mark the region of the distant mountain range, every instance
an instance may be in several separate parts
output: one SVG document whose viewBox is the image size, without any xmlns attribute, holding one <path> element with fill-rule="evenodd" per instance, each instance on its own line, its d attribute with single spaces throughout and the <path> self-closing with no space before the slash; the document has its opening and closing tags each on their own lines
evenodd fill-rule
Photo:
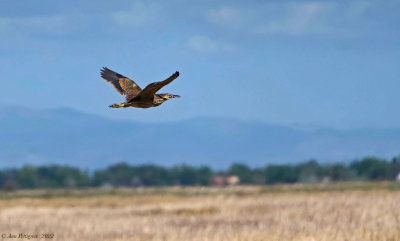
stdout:
<svg viewBox="0 0 400 241">
<path fill-rule="evenodd" d="M 168 166 L 177 164 L 208 165 L 214 168 L 225 168 L 234 162 L 242 162 L 254 167 L 274 163 L 296 163 L 314 158 L 322 162 L 340 162 L 371 155 L 388 158 L 400 154 L 400 129 L 358 129 L 352 130 L 318 129 L 305 129 L 288 126 L 274 125 L 230 119 L 212 118 L 200 118 L 174 122 L 158 123 L 142 123 L 112 120 L 94 115 L 82 113 L 72 109 L 65 108 L 38 110 L 19 107 L 0 107 L 0 168 L 20 166 L 24 164 L 32 164 L 36 165 L 53 163 L 70 165 L 91 170 L 107 166 L 116 162 L 125 161 L 131 164 L 149 163 Z"/>
</svg>

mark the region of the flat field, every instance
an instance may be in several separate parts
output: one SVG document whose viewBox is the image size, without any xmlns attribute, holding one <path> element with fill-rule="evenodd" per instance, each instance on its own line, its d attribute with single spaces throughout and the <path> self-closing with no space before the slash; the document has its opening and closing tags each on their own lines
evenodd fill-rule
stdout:
<svg viewBox="0 0 400 241">
<path fill-rule="evenodd" d="M 386 183 L 351 183 L 260 186 L 214 187 L 187 187 L 96 189 L 70 189 L 0 192 L 0 240 L 42 240 L 95 241 L 108 240 L 112 241 L 133 240 L 215 240 L 219 241 L 272 240 L 387 240 L 400 241 L 400 183 Z M 45 234 L 49 234 L 47 239 L 41 237 Z"/>
</svg>

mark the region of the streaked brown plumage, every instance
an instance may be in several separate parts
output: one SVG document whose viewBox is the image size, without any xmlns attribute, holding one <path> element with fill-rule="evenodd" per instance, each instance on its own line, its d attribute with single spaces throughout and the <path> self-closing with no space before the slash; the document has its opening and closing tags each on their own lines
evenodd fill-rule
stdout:
<svg viewBox="0 0 400 241">
<path fill-rule="evenodd" d="M 165 101 L 169 99 L 180 97 L 179 95 L 167 94 L 156 94 L 156 92 L 166 85 L 170 83 L 179 76 L 179 72 L 177 71 L 172 75 L 163 81 L 157 82 L 152 83 L 146 86 L 143 90 L 132 80 L 105 67 L 101 70 L 101 77 L 112 84 L 115 89 L 122 95 L 126 95 L 126 102 L 119 104 L 113 104 L 108 107 L 114 108 L 127 107 L 148 108 L 157 106 L 161 104 Z"/>
</svg>

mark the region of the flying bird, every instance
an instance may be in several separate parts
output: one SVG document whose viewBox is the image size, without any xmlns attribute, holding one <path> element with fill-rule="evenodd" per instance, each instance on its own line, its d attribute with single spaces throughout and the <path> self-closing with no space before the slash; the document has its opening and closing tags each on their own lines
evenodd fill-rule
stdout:
<svg viewBox="0 0 400 241">
<path fill-rule="evenodd" d="M 143 90 L 132 80 L 105 67 L 101 68 L 101 77 L 112 84 L 115 89 L 122 95 L 125 95 L 126 101 L 120 104 L 113 104 L 108 107 L 114 108 L 127 107 L 145 108 L 154 107 L 158 106 L 167 100 L 174 98 L 181 97 L 178 95 L 168 94 L 156 94 L 156 92 L 166 85 L 170 83 L 179 76 L 179 72 L 177 71 L 172 75 L 163 81 L 157 82 L 152 83 L 146 86 Z"/>
</svg>

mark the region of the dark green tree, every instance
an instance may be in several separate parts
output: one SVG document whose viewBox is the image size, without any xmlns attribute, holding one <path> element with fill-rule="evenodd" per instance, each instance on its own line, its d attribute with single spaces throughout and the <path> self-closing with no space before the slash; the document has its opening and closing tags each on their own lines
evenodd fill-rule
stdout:
<svg viewBox="0 0 400 241">
<path fill-rule="evenodd" d="M 360 177 L 371 180 L 380 180 L 391 179 L 390 174 L 390 165 L 384 160 L 379 159 L 374 157 L 367 157 L 365 158 L 364 158 L 360 161 L 351 163 L 350 168 L 356 172 Z"/>
<path fill-rule="evenodd" d="M 238 163 L 233 163 L 228 170 L 228 173 L 231 175 L 239 176 L 237 177 L 240 179 L 240 183 L 247 184 L 253 183 L 254 182 L 253 177 L 254 177 L 251 168 L 244 164 Z"/>
</svg>

